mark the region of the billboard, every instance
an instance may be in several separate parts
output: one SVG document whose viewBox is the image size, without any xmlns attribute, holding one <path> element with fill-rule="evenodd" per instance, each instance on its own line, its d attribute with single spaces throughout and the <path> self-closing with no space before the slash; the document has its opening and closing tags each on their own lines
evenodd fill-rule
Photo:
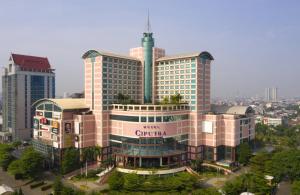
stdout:
<svg viewBox="0 0 300 195">
<path fill-rule="evenodd" d="M 59 122 L 57 121 L 52 121 L 52 126 L 53 128 L 57 128 L 58 130 L 59 126 Z"/>
<path fill-rule="evenodd" d="M 51 117 L 58 119 L 62 118 L 61 117 L 61 113 L 59 112 L 53 112 L 53 116 Z"/>
<path fill-rule="evenodd" d="M 70 147 L 74 146 L 74 140 L 72 135 L 71 134 L 68 134 L 64 135 L 64 147 Z"/>
<path fill-rule="evenodd" d="M 64 123 L 64 132 L 67 134 L 71 133 L 71 126 L 72 128 L 71 123 Z"/>
<path fill-rule="evenodd" d="M 202 132 L 207 133 L 213 133 L 213 122 L 211 121 L 203 121 L 202 124 Z"/>
<path fill-rule="evenodd" d="M 39 129 L 39 120 L 38 119 L 34 119 L 33 126 L 34 129 Z"/>
<path fill-rule="evenodd" d="M 52 133 L 58 134 L 59 132 L 58 128 L 53 128 L 52 126 Z"/>
</svg>

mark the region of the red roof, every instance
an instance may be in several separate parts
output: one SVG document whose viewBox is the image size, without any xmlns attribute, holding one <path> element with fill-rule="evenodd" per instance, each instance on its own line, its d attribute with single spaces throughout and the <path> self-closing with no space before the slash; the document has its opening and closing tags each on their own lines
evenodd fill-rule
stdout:
<svg viewBox="0 0 300 195">
<path fill-rule="evenodd" d="M 31 69 L 38 70 L 47 70 L 51 69 L 50 63 L 49 62 L 47 58 L 43 57 L 32 56 L 16 54 L 12 54 L 12 56 L 14 63 L 18 65 L 22 68 L 27 70 Z"/>
</svg>

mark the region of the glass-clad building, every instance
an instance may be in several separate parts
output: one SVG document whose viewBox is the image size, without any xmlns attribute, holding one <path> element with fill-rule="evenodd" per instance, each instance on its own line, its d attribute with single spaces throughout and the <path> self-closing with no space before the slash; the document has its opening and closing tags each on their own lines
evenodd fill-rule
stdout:
<svg viewBox="0 0 300 195">
<path fill-rule="evenodd" d="M 16 54 L 11 54 L 8 64 L 3 70 L 2 79 L 2 89 L 3 97 L 2 95 L 3 109 L 3 127 L 1 132 L 0 130 L 0 141 L 25 140 L 31 139 L 32 135 L 32 118 L 34 113 L 32 109 L 32 104 L 39 99 L 48 98 L 55 98 L 55 74 L 47 58 Z"/>
</svg>

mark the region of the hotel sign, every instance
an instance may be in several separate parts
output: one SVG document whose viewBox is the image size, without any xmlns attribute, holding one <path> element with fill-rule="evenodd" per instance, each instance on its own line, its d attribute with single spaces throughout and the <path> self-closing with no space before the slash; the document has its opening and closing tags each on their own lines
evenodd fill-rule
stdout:
<svg viewBox="0 0 300 195">
<path fill-rule="evenodd" d="M 143 126 L 143 129 L 139 130 L 137 130 L 135 131 L 135 135 L 141 137 L 162 137 L 167 135 L 166 132 L 167 131 L 162 130 L 161 131 L 159 126 Z"/>
</svg>

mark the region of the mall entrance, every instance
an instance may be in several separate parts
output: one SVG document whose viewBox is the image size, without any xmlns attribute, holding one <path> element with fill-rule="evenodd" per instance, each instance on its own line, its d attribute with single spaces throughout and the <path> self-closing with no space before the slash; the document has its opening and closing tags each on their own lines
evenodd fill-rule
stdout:
<svg viewBox="0 0 300 195">
<path fill-rule="evenodd" d="M 149 168 L 168 167 L 176 167 L 181 166 L 186 164 L 187 160 L 187 153 L 180 153 L 182 154 L 173 155 L 162 157 L 142 157 L 132 156 L 116 155 L 116 165 L 120 167 L 129 168 L 138 168 L 136 167 Z"/>
</svg>

